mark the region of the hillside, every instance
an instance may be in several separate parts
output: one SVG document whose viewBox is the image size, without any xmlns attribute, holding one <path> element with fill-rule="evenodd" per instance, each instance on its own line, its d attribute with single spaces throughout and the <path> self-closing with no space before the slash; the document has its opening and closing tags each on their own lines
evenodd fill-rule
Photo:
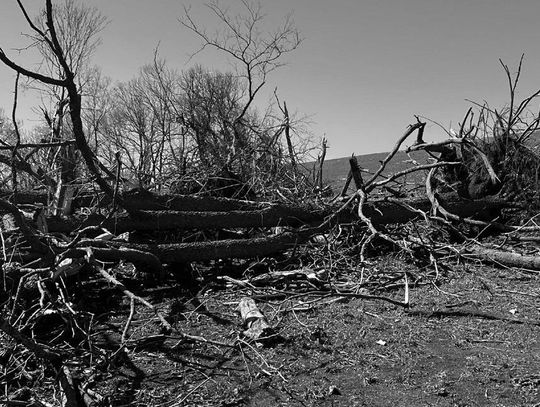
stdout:
<svg viewBox="0 0 540 407">
<path fill-rule="evenodd" d="M 346 180 L 350 166 L 349 165 L 350 156 L 334 159 L 330 159 L 325 161 L 323 169 L 323 180 L 326 185 L 330 185 L 334 193 L 340 192 Z M 420 164 L 426 164 L 430 158 L 425 152 L 419 151 L 408 154 L 403 151 L 399 151 L 387 165 L 383 175 L 389 175 L 401 171 L 414 165 L 413 160 Z M 364 179 L 366 179 L 378 169 L 381 163 L 387 156 L 389 152 L 381 152 L 362 155 L 357 156 L 358 163 L 363 170 Z M 540 154 L 540 131 L 536 130 L 525 139 L 525 146 L 529 148 L 532 153 L 536 154 Z M 410 175 L 401 181 L 407 183 L 407 185 L 412 187 L 423 183 L 425 172 L 418 172 Z M 306 164 L 307 169 L 312 169 L 316 162 L 311 162 Z"/>
<path fill-rule="evenodd" d="M 323 180 L 325 184 L 330 185 L 335 193 L 339 192 L 342 188 L 346 180 L 350 168 L 349 161 L 350 157 L 343 157 L 341 158 L 326 160 L 323 169 Z M 401 171 L 414 165 L 413 160 L 417 161 L 420 164 L 424 164 L 428 161 L 429 157 L 425 152 L 414 152 L 408 155 L 403 151 L 399 151 L 388 164 L 382 175 L 389 175 Z M 380 167 L 380 163 L 385 159 L 388 154 L 387 152 L 383 152 L 357 156 L 358 163 L 363 171 L 364 180 L 368 178 Z M 406 179 L 401 179 L 409 185 L 417 185 L 423 178 L 424 172 L 409 175 Z M 312 168 L 315 162 L 307 163 L 307 168 Z"/>
</svg>

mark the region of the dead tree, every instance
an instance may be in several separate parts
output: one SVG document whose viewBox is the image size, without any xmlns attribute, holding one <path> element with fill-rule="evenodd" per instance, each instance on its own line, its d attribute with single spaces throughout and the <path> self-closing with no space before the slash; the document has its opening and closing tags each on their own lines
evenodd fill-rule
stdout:
<svg viewBox="0 0 540 407">
<path fill-rule="evenodd" d="M 69 60 L 57 34 L 56 23 L 51 0 L 45 0 L 45 24 L 46 30 L 38 27 L 30 18 L 26 10 L 20 1 L 17 1 L 29 25 L 41 43 L 47 50 L 58 69 L 58 76 L 49 76 L 26 68 L 18 64 L 6 55 L 4 51 L 0 48 L 0 61 L 18 73 L 45 85 L 55 86 L 65 89 L 68 98 L 69 112 L 76 146 L 82 156 L 91 175 L 106 195 L 112 197 L 114 193 L 113 187 L 106 181 L 104 174 L 114 177 L 106 168 L 102 166 L 87 142 L 81 115 L 81 95 L 75 79 L 76 75 L 72 61 Z M 124 203 L 120 196 L 117 200 Z"/>
</svg>

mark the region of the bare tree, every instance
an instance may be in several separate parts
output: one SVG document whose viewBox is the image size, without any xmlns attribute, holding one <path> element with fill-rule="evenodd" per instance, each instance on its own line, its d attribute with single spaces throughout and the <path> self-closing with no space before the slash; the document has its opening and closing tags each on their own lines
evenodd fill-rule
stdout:
<svg viewBox="0 0 540 407">
<path fill-rule="evenodd" d="M 64 0 L 62 4 L 54 5 L 52 10 L 57 39 L 60 46 L 63 51 L 65 60 L 73 73 L 78 90 L 82 94 L 90 85 L 95 73 L 90 63 L 90 58 L 100 42 L 99 33 L 106 27 L 107 19 L 95 8 L 69 0 Z M 64 118 L 68 104 L 66 88 L 55 86 L 47 86 L 40 91 L 44 96 L 53 102 L 52 112 L 45 107 L 41 107 L 46 122 L 50 129 L 49 142 L 58 142 L 69 138 L 72 131 L 69 117 Z M 61 182 L 66 183 L 75 181 L 77 176 L 76 171 L 78 158 L 73 145 L 59 147 L 57 151 L 51 151 L 50 156 L 58 167 Z M 43 70 L 52 76 L 61 76 L 63 69 L 56 55 L 52 52 L 47 43 L 40 35 L 34 33 L 32 37 L 36 46 L 43 58 Z M 38 16 L 35 24 L 43 32 L 47 32 L 47 13 L 44 9 Z"/>
<path fill-rule="evenodd" d="M 198 158 L 206 168 L 221 168 L 225 166 L 232 155 L 247 142 L 245 134 L 240 134 L 240 129 L 237 129 L 236 138 L 232 131 L 231 125 L 242 109 L 241 102 L 242 92 L 241 85 L 236 77 L 229 73 L 211 72 L 198 65 L 182 73 L 181 86 L 182 93 L 179 102 L 181 106 L 183 124 L 187 128 L 196 148 Z"/>
<path fill-rule="evenodd" d="M 185 146 L 184 133 L 178 119 L 179 112 L 178 97 L 180 90 L 180 76 L 175 72 L 167 69 L 164 62 L 155 60 L 153 64 L 144 66 L 137 77 L 127 82 L 117 84 L 109 93 L 111 101 L 101 131 L 101 143 L 109 152 L 120 151 L 124 159 L 124 177 L 135 183 L 142 188 L 160 190 L 180 167 L 178 157 L 182 157 Z M 103 157 L 112 164 L 113 154 Z"/>
<path fill-rule="evenodd" d="M 110 132 L 109 136 L 114 144 L 114 149 L 122 152 L 126 162 L 126 167 L 136 178 L 139 187 L 148 188 L 153 180 L 155 173 L 155 163 L 159 158 L 159 152 L 163 143 L 159 136 L 157 118 L 153 111 L 153 107 L 148 98 L 146 85 L 141 76 L 126 83 L 120 84 L 113 91 L 113 97 L 116 102 L 115 107 L 111 112 L 109 128 Z"/>
<path fill-rule="evenodd" d="M 114 191 L 102 175 L 102 171 L 110 173 L 99 161 L 87 142 L 81 115 L 81 84 L 79 72 L 96 44 L 94 37 L 101 29 L 102 19 L 96 18 L 96 13 L 83 6 L 79 6 L 72 8 L 70 2 L 66 0 L 65 5 L 73 17 L 72 26 L 68 23 L 64 26 L 55 15 L 56 11 L 51 0 L 45 0 L 45 6 L 44 17 L 35 22 L 30 18 L 21 0 L 16 0 L 28 24 L 31 28 L 36 42 L 44 55 L 45 60 L 49 60 L 48 66 L 56 68 L 56 72 L 45 72 L 28 69 L 18 64 L 13 60 L 0 48 L 0 61 L 21 75 L 45 85 L 59 87 L 61 95 L 65 91 L 65 104 L 68 109 L 73 134 L 77 148 L 80 152 L 91 174 L 103 191 L 112 197 Z M 85 24 L 98 24 L 93 27 L 84 28 Z M 70 30 L 79 30 L 79 33 L 70 32 Z M 73 43 L 74 39 L 78 39 L 79 43 Z M 57 31 L 57 23 L 60 27 Z"/>
<path fill-rule="evenodd" d="M 281 147 L 277 141 L 285 128 L 287 119 L 276 120 L 276 116 L 269 111 L 261 117 L 253 107 L 253 102 L 267 81 L 268 75 L 285 64 L 284 57 L 295 49 L 301 44 L 301 38 L 291 15 L 287 15 L 276 29 L 270 30 L 266 28 L 267 20 L 260 3 L 247 0 L 241 0 L 241 14 L 234 14 L 219 1 L 215 0 L 207 4 L 207 8 L 215 18 L 217 29 L 211 32 L 195 20 L 189 8 L 184 8 L 184 15 L 180 20 L 181 24 L 202 40 L 202 46 L 193 56 L 208 48 L 213 48 L 224 54 L 232 63 L 235 71 L 233 75 L 219 77 L 217 74 L 203 73 L 206 77 L 205 84 L 209 91 L 209 85 L 216 89 L 229 93 L 227 101 L 220 109 L 228 109 L 225 115 L 221 114 L 219 126 L 211 128 L 207 125 L 204 133 L 201 127 L 195 133 L 197 137 L 197 144 L 205 153 L 198 152 L 202 161 L 205 154 L 216 157 L 213 164 L 234 172 L 248 173 L 260 168 L 261 162 L 268 162 L 271 166 L 275 164 L 274 158 L 281 155 Z M 202 73 L 194 70 L 188 73 L 191 77 L 184 75 L 185 82 L 197 82 Z M 187 121 L 190 117 L 187 113 L 184 117 L 188 126 L 194 123 Z M 205 96 L 210 99 L 214 96 L 213 92 Z M 188 88 L 186 94 L 195 93 Z M 217 154 L 212 153 L 213 148 Z"/>
<path fill-rule="evenodd" d="M 113 103 L 111 93 L 111 87 L 112 79 L 103 75 L 99 68 L 95 66 L 88 74 L 88 80 L 85 87 L 82 92 L 83 102 L 82 110 L 83 120 L 89 144 L 94 151 L 96 155 L 102 159 L 107 159 L 106 155 L 109 151 L 103 146 L 103 134 L 108 122 L 108 112 L 113 108 Z"/>
<path fill-rule="evenodd" d="M 301 44 L 301 37 L 290 15 L 286 16 L 282 24 L 272 32 L 264 30 L 265 18 L 261 4 L 246 0 L 241 0 L 245 14 L 233 14 L 217 0 L 213 0 L 207 6 L 217 20 L 218 29 L 213 33 L 209 33 L 206 28 L 197 23 L 190 12 L 189 8 L 185 8 L 184 16 L 180 20 L 181 24 L 197 35 L 204 42 L 199 52 L 208 47 L 212 47 L 224 53 L 233 60 L 238 75 L 246 80 L 247 86 L 247 100 L 235 121 L 240 121 L 246 113 L 258 93 L 265 83 L 269 73 L 284 65 L 283 56 L 295 50 Z"/>
<path fill-rule="evenodd" d="M 70 0 L 64 0 L 62 4 L 52 5 L 52 12 L 57 41 L 62 50 L 65 61 L 76 78 L 80 87 L 84 86 L 89 77 L 92 68 L 89 62 L 91 57 L 101 42 L 99 34 L 108 24 L 108 20 L 95 7 L 91 7 L 83 3 Z M 47 40 L 37 31 L 30 35 L 43 58 L 43 69 L 50 75 L 62 75 L 63 71 L 62 65 L 52 50 Z M 47 10 L 43 9 L 37 18 L 35 25 L 41 32 L 46 33 L 48 29 Z"/>
</svg>

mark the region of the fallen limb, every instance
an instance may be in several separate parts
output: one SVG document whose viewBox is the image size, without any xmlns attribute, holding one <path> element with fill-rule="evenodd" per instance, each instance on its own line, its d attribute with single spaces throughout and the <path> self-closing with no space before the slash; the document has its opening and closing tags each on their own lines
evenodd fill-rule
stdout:
<svg viewBox="0 0 540 407">
<path fill-rule="evenodd" d="M 73 407 L 85 405 L 85 404 L 80 402 L 81 396 L 77 385 L 70 370 L 66 365 L 61 370 L 59 374 L 59 382 L 61 390 L 60 399 L 61 397 L 61 405 L 68 407 L 74 406 Z"/>
<path fill-rule="evenodd" d="M 51 362 L 59 362 L 63 359 L 63 355 L 59 352 L 50 349 L 47 345 L 41 344 L 37 342 L 32 338 L 25 335 L 18 330 L 1 316 L 0 317 L 0 330 L 21 344 L 36 355 L 38 358 L 47 360 Z"/>
<path fill-rule="evenodd" d="M 39 253 L 46 253 L 50 252 L 49 248 L 41 242 L 36 234 L 29 226 L 27 222 L 23 213 L 16 206 L 9 202 L 3 199 L 0 199 L 0 210 L 8 212 L 12 215 L 15 223 L 25 238 L 30 244 L 33 250 Z"/>
<path fill-rule="evenodd" d="M 255 210 L 263 208 L 266 204 L 255 202 L 235 199 L 216 197 L 206 197 L 189 195 L 167 194 L 157 194 L 152 192 L 140 190 L 135 190 L 123 194 L 124 199 L 128 200 L 131 206 L 140 210 L 165 210 L 188 211 L 211 211 L 218 212 L 223 211 L 246 210 Z"/>
<path fill-rule="evenodd" d="M 371 234 L 366 238 L 362 245 L 360 253 L 360 258 L 362 262 L 365 260 L 364 254 L 368 244 L 377 236 L 387 241 L 392 244 L 396 247 L 399 247 L 405 251 L 410 252 L 412 251 L 405 242 L 402 243 L 397 241 L 390 236 L 386 234 L 381 232 L 375 228 L 370 218 L 364 214 L 364 208 L 367 197 L 365 192 L 363 189 L 359 189 L 358 192 L 359 197 L 358 210 L 358 216 L 364 223 L 368 228 Z"/>
<path fill-rule="evenodd" d="M 172 332 L 173 328 L 170 324 L 160 312 L 151 304 L 143 298 L 136 295 L 127 289 L 122 283 L 107 272 L 103 268 L 98 266 L 97 268 L 100 274 L 109 282 L 117 287 L 129 298 L 142 304 L 153 311 L 154 313 L 160 321 L 162 325 L 169 333 Z"/>
<path fill-rule="evenodd" d="M 433 213 L 440 213 L 444 218 L 483 228 L 492 228 L 500 231 L 507 232 L 515 231 L 519 230 L 524 231 L 536 231 L 540 228 L 536 226 L 518 226 L 508 225 L 493 221 L 490 219 L 486 220 L 484 215 L 480 220 L 478 219 L 473 219 L 463 213 L 459 213 L 455 210 L 459 208 L 452 209 L 440 199 L 433 189 L 431 181 L 436 169 L 437 168 L 432 168 L 426 178 L 426 193 L 431 203 Z M 493 209 L 491 208 L 487 208 L 484 210 Z M 507 204 L 509 208 L 511 204 Z M 487 211 L 488 215 L 491 212 Z M 470 202 L 477 202 L 476 200 Z"/>
<path fill-rule="evenodd" d="M 405 132 L 396 143 L 392 150 L 381 163 L 379 168 L 372 176 L 372 177 L 365 182 L 365 190 L 369 193 L 375 187 L 374 183 L 376 180 L 382 173 L 386 167 L 386 166 L 399 150 L 404 141 L 415 131 L 418 130 L 418 138 L 421 139 L 425 128 L 425 123 L 418 120 L 417 123 L 408 126 Z"/>
<path fill-rule="evenodd" d="M 114 247 L 120 247 L 124 246 L 131 249 L 152 253 L 164 263 L 185 262 L 212 260 L 224 258 L 251 258 L 268 255 L 279 252 L 285 251 L 293 247 L 297 244 L 304 242 L 310 237 L 312 232 L 306 231 L 297 233 L 287 232 L 280 235 L 262 238 L 244 239 L 233 239 L 217 241 L 189 243 L 165 244 L 138 244 L 119 242 L 109 242 L 108 244 Z M 99 253 L 99 248 L 96 248 L 96 253 Z"/>
<path fill-rule="evenodd" d="M 327 290 L 305 291 L 300 293 L 292 291 L 276 290 L 269 294 L 263 294 L 253 295 L 252 298 L 259 300 L 272 300 L 296 298 L 306 296 L 318 296 L 326 298 L 334 297 L 339 298 L 354 298 L 373 301 L 381 301 L 389 303 L 393 305 L 405 308 L 409 308 L 410 304 L 407 297 L 404 301 L 399 301 L 389 297 L 378 295 L 363 294 L 350 290 L 339 290 L 329 289 Z M 228 278 L 226 280 L 231 281 Z"/>
<path fill-rule="evenodd" d="M 488 248 L 475 243 L 474 245 L 466 247 L 465 251 L 461 253 L 463 256 L 477 258 L 481 260 L 509 267 L 514 267 L 535 270 L 540 270 L 540 256 L 526 255 Z"/>
<path fill-rule="evenodd" d="M 298 270 L 274 271 L 270 271 L 246 280 L 241 280 L 239 284 L 243 283 L 247 286 L 256 287 L 262 287 L 280 284 L 280 285 L 290 283 L 297 281 L 302 282 L 306 282 L 314 287 L 319 288 L 323 287 L 325 283 L 324 279 L 327 272 L 323 270 L 316 271 L 311 269 L 300 269 Z"/>
<path fill-rule="evenodd" d="M 191 335 L 180 332 L 172 327 L 159 310 L 146 300 L 143 298 L 136 295 L 127 289 L 122 283 L 107 272 L 103 268 L 96 265 L 99 272 L 107 281 L 116 286 L 131 300 L 133 300 L 142 304 L 154 312 L 154 313 L 160 321 L 162 325 L 166 330 L 169 335 L 173 330 L 178 333 L 181 339 L 189 341 L 202 343 L 231 348 L 235 346 L 224 342 L 216 341 L 204 338 L 205 337 Z"/>
<path fill-rule="evenodd" d="M 92 241 L 86 241 L 86 248 L 77 248 L 71 249 L 63 253 L 59 258 L 67 258 L 72 257 L 79 258 L 87 255 L 88 246 L 91 246 L 92 253 L 95 259 L 102 262 L 116 262 L 123 260 L 132 263 L 137 267 L 143 267 L 145 271 L 159 274 L 163 271 L 163 267 L 159 257 L 148 251 L 143 251 L 131 248 L 121 247 L 114 248 L 102 247 L 95 247 L 91 245 Z"/>
<path fill-rule="evenodd" d="M 396 306 L 407 308 L 410 306 L 408 301 L 398 301 L 388 297 L 376 295 L 362 294 L 359 293 L 338 291 L 338 292 L 333 293 L 335 296 L 353 298 L 357 298 L 367 300 L 378 300 L 382 301 L 387 302 Z"/>
</svg>

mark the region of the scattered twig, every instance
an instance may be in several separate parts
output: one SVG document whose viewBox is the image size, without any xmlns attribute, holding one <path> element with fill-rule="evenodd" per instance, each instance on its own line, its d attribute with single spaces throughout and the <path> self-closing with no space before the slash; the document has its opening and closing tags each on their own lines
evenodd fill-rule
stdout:
<svg viewBox="0 0 540 407">
<path fill-rule="evenodd" d="M 62 361 L 64 354 L 56 350 L 51 349 L 46 345 L 40 344 L 33 339 L 23 334 L 1 316 L 0 317 L 0 328 L 4 333 L 20 343 L 35 354 L 39 358 L 52 362 L 56 364 Z"/>
</svg>

